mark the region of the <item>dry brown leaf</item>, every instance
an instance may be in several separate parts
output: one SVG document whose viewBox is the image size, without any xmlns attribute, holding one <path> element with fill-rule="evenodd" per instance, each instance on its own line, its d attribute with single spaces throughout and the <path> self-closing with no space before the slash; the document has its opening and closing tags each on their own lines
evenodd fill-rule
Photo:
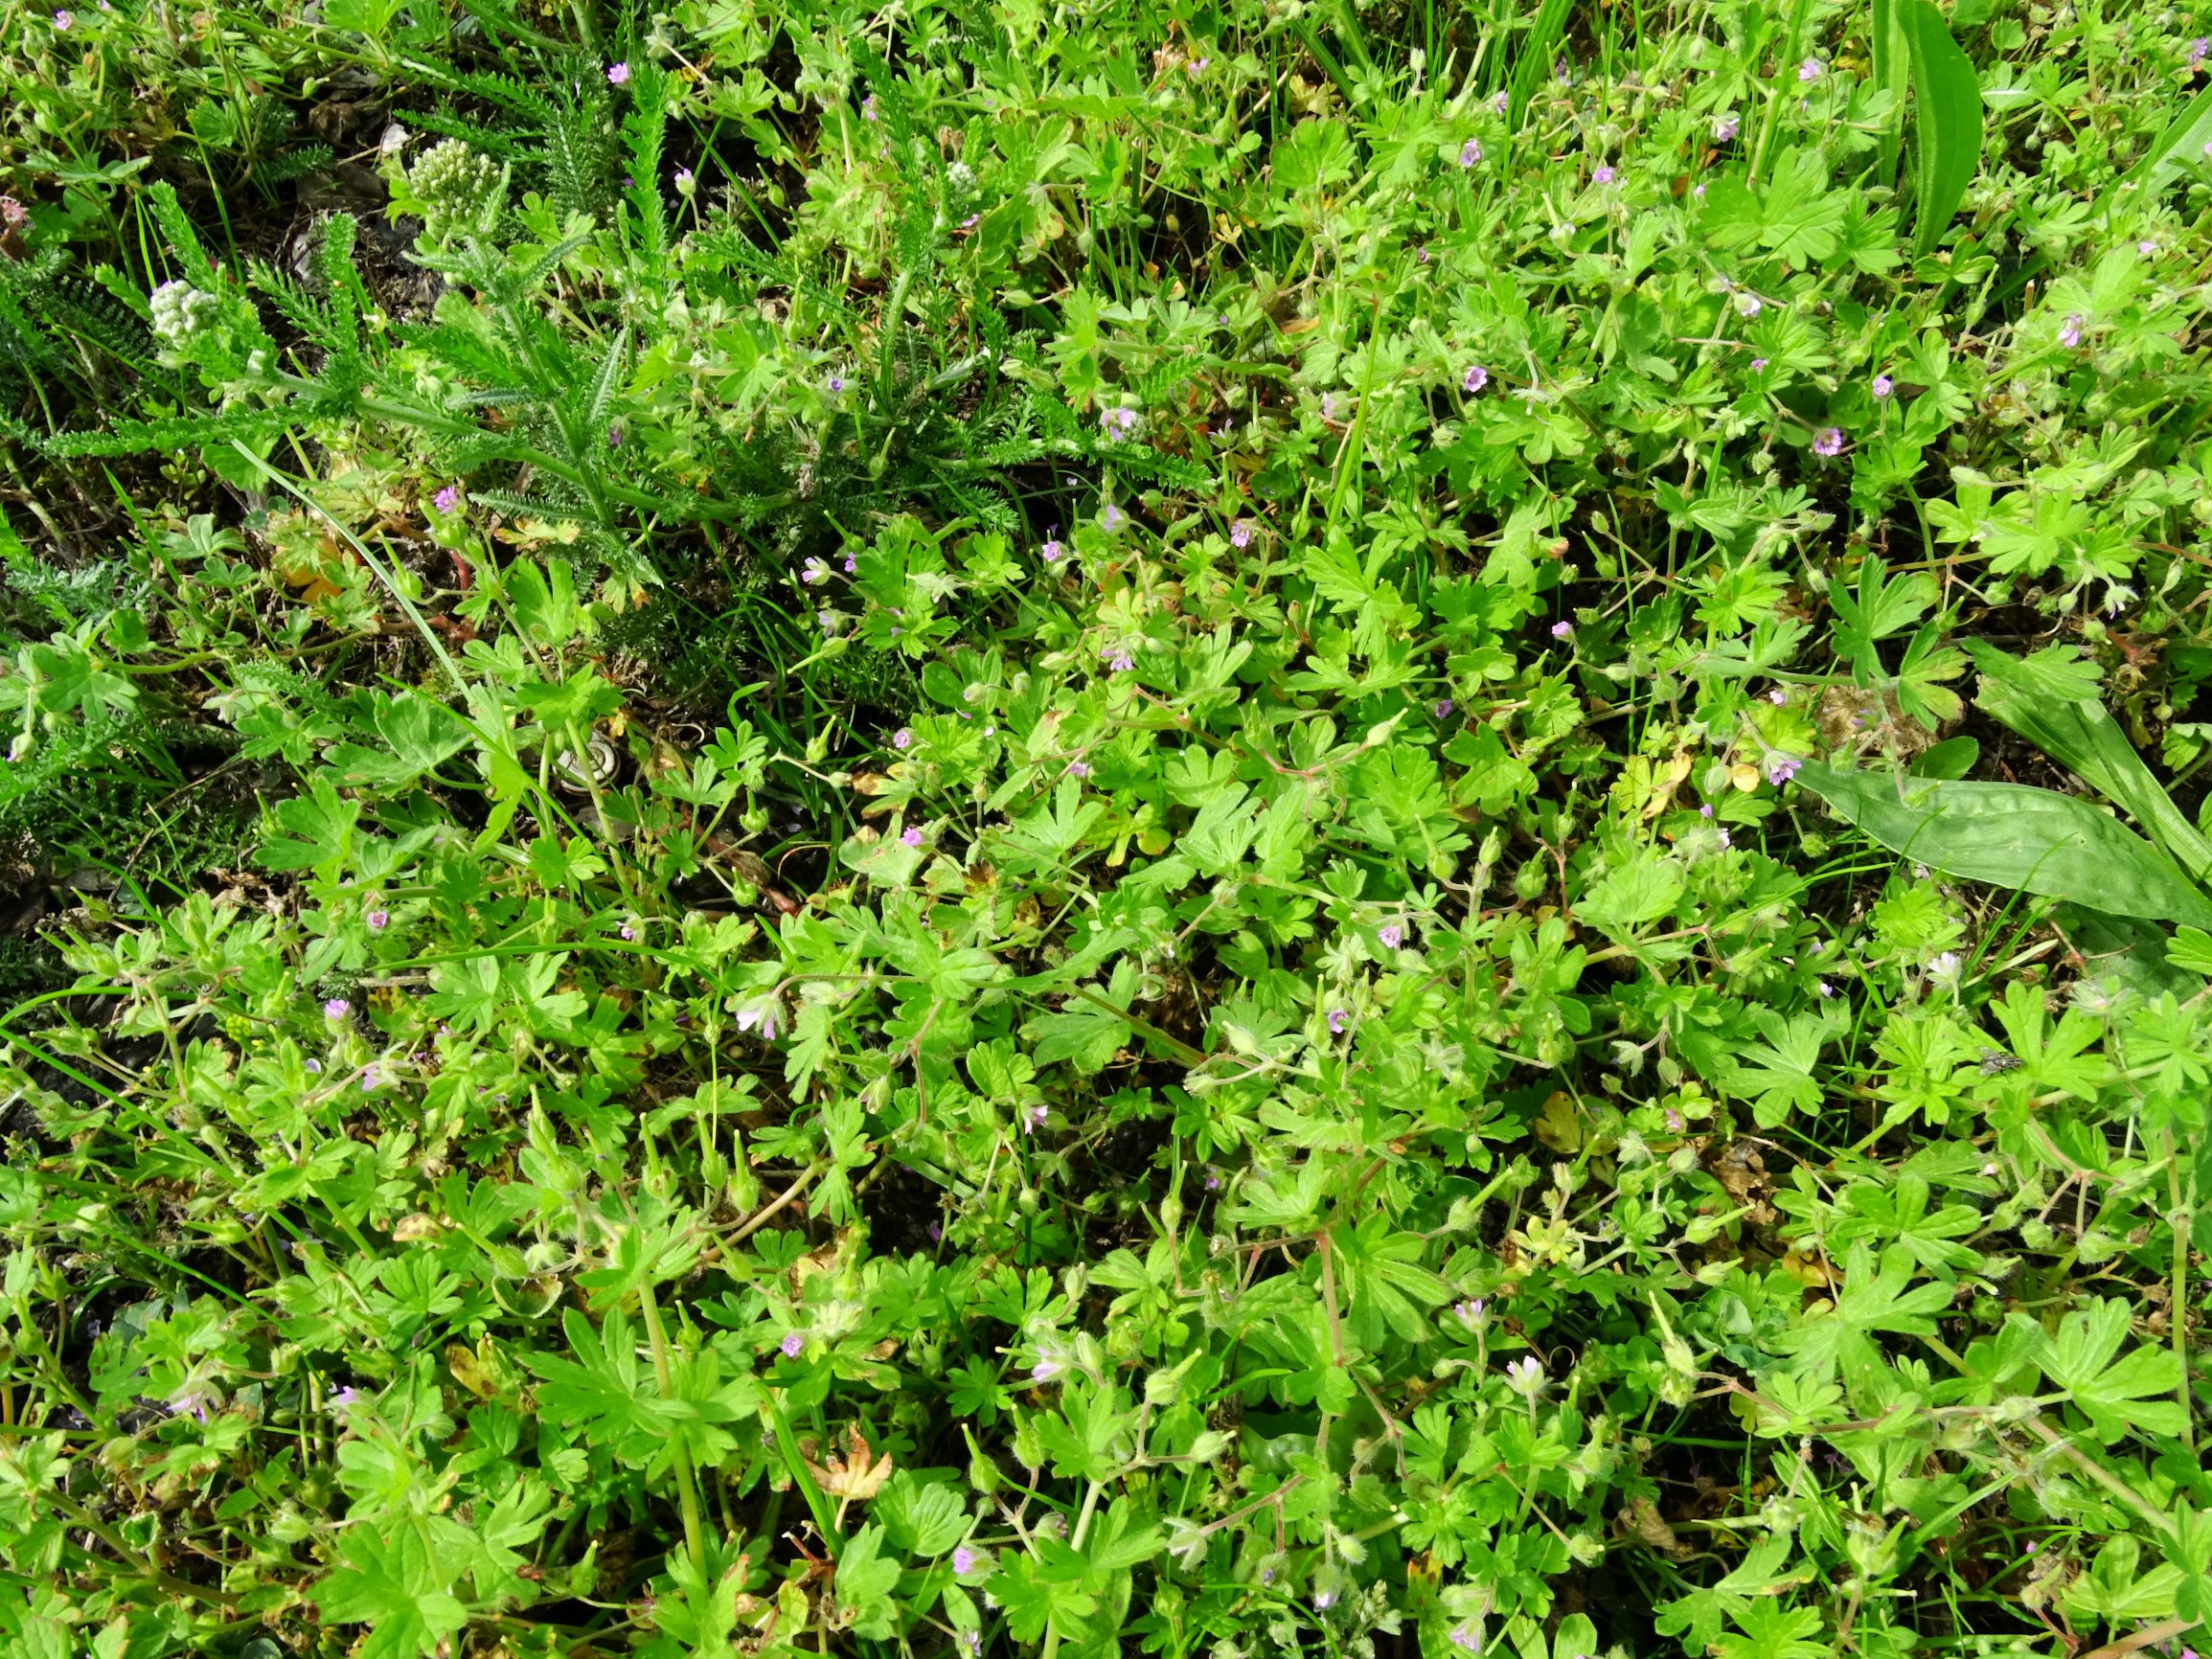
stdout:
<svg viewBox="0 0 2212 1659">
<path fill-rule="evenodd" d="M 808 1466 L 823 1493 L 848 1500 L 865 1501 L 877 1495 L 893 1472 L 893 1462 L 888 1452 L 871 1465 L 871 1446 L 856 1423 L 847 1430 L 848 1450 L 844 1458 L 832 1455 L 827 1468 L 809 1460 Z"/>
</svg>

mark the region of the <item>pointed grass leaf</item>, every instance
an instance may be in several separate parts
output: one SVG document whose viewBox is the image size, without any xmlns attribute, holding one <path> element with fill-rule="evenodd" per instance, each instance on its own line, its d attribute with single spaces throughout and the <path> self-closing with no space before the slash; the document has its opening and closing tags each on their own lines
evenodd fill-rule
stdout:
<svg viewBox="0 0 2212 1659">
<path fill-rule="evenodd" d="M 2051 791 L 2017 785 L 1954 782 L 1841 769 L 1807 761 L 1797 774 L 1798 782 L 1887 850 L 1952 875 L 2071 901 L 2109 914 L 2212 926 L 2212 904 L 2160 851 L 2087 803 Z"/>
</svg>

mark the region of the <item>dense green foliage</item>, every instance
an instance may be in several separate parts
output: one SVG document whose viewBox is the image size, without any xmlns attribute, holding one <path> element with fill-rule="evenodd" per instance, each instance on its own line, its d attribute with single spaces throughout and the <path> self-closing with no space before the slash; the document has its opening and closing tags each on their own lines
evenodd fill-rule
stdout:
<svg viewBox="0 0 2212 1659">
<path fill-rule="evenodd" d="M 673 0 L 665 14 L 580 0 L 102 0 L 0 12 L 0 1656 L 602 1654 L 1619 1656 L 2178 1653 L 2212 1618 L 2207 1253 L 2212 1253 L 2212 841 L 2204 834 L 2212 600 L 2212 92 L 2208 15 L 2022 0 L 1602 3 Z"/>
</svg>

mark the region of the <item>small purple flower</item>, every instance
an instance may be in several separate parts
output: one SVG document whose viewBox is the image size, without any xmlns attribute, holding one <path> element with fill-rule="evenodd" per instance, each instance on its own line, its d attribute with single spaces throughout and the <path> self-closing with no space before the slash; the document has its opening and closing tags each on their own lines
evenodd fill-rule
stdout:
<svg viewBox="0 0 2212 1659">
<path fill-rule="evenodd" d="M 1032 1377 L 1034 1381 L 1042 1382 L 1051 1381 L 1061 1374 L 1063 1367 L 1060 1360 L 1050 1355 L 1043 1355 L 1038 1358 L 1032 1369 Z"/>
<path fill-rule="evenodd" d="M 633 942 L 637 936 L 635 928 L 629 923 L 626 921 L 618 928 L 618 937 L 627 942 Z"/>
<path fill-rule="evenodd" d="M 2139 255 L 2147 258 L 2155 256 L 2158 250 L 2158 244 L 2155 239 L 2145 239 L 2138 240 L 2136 245 Z"/>
<path fill-rule="evenodd" d="M 360 1087 L 365 1092 L 372 1092 L 385 1083 L 386 1079 L 380 1067 L 373 1062 L 364 1067 L 360 1077 Z"/>
<path fill-rule="evenodd" d="M 740 1009 L 736 1013 L 735 1024 L 740 1033 L 757 1030 L 764 1041 L 773 1041 L 783 1011 L 775 993 L 771 991 Z"/>
<path fill-rule="evenodd" d="M 1126 672 L 1133 669 L 1133 659 L 1126 648 L 1108 647 L 1104 653 L 1107 657 L 1109 671 Z"/>
<path fill-rule="evenodd" d="M 2188 56 L 2188 66 L 2193 72 L 2201 65 L 2208 55 L 2212 55 L 2212 37 L 2200 36 L 2191 41 Z M 2194 1655 L 2185 1653 L 2185 1659 L 2194 1659 Z"/>
<path fill-rule="evenodd" d="M 1670 1106 L 1665 1108 L 1664 1119 L 1666 1126 L 1670 1131 L 1678 1133 L 1683 1131 L 1685 1125 L 1682 1115 L 1676 1108 Z"/>
<path fill-rule="evenodd" d="M 1217 1169 L 1209 1166 L 1204 1172 L 1203 1187 L 1207 1192 L 1219 1192 L 1223 1185 L 1222 1176 Z"/>
<path fill-rule="evenodd" d="M 327 1019 L 334 1021 L 346 1019 L 352 1010 L 348 999 L 333 997 L 324 1002 L 323 1012 Z"/>
<path fill-rule="evenodd" d="M 979 1560 L 977 1553 L 964 1543 L 953 1552 L 952 1564 L 955 1575 L 966 1576 L 973 1572 Z"/>
<path fill-rule="evenodd" d="M 56 11 L 53 14 L 53 24 L 56 30 L 65 32 L 73 27 L 75 20 L 74 13 L 66 9 Z"/>
<path fill-rule="evenodd" d="M 1462 1301 L 1455 1305 L 1452 1311 L 1462 1324 L 1471 1329 L 1479 1329 L 1487 1321 L 1486 1303 L 1482 1298 Z"/>
<path fill-rule="evenodd" d="M 894 734 L 892 740 L 894 748 L 901 750 L 904 750 L 911 746 L 914 739 L 910 729 L 902 728 Z"/>
<path fill-rule="evenodd" d="M 1691 193 L 1694 199 L 1701 202 L 1705 199 L 1706 192 L 1706 185 L 1701 182 L 1695 186 Z"/>
<path fill-rule="evenodd" d="M 877 96 L 871 93 L 863 101 L 860 107 L 864 121 L 875 124 L 878 119 Z"/>
<path fill-rule="evenodd" d="M 433 503 L 437 511 L 442 514 L 450 515 L 455 511 L 459 504 L 459 495 L 457 486 L 447 485 L 435 493 Z"/>
<path fill-rule="evenodd" d="M 1387 948 L 1395 950 L 1399 947 L 1402 938 L 1402 929 L 1398 923 L 1390 923 L 1382 926 L 1379 932 L 1380 941 Z"/>
<path fill-rule="evenodd" d="M 1109 503 L 1102 508 L 1100 515 L 1100 524 L 1108 534 L 1117 533 L 1125 527 L 1128 521 L 1128 514 L 1115 504 Z"/>
<path fill-rule="evenodd" d="M 1252 538 L 1252 527 L 1248 520 L 1239 519 L 1232 524 L 1229 538 L 1232 546 L 1238 549 L 1243 549 L 1248 546 Z"/>
<path fill-rule="evenodd" d="M 311 1075 L 320 1075 L 323 1069 L 320 1059 L 309 1057 L 304 1061 L 304 1069 Z"/>
<path fill-rule="evenodd" d="M 1723 827 L 1720 827 L 1716 831 L 1721 846 L 1724 851 L 1731 846 L 1729 831 Z"/>
<path fill-rule="evenodd" d="M 843 560 L 842 568 L 845 574 L 851 575 L 856 573 L 856 556 L 848 554 Z"/>
<path fill-rule="evenodd" d="M 1571 623 L 1563 619 L 1552 625 L 1549 630 L 1552 639 L 1563 641 L 1571 638 L 1573 631 Z"/>
<path fill-rule="evenodd" d="M 1101 416 L 1101 430 L 1109 442 L 1123 442 L 1134 436 L 1140 420 L 1139 411 L 1126 407 L 1115 407 L 1104 411 Z"/>
<path fill-rule="evenodd" d="M 1453 700 L 1448 697 L 1436 700 L 1431 706 L 1432 714 L 1439 721 L 1448 718 L 1454 708 Z"/>
<path fill-rule="evenodd" d="M 1752 373 L 1762 373 L 1767 366 L 1769 360 L 1762 355 L 1751 360 L 1749 368 Z"/>
<path fill-rule="evenodd" d="M 1470 365 L 1463 377 L 1463 390 L 1470 395 L 1479 394 L 1487 384 L 1490 375 L 1487 368 L 1478 363 Z"/>
<path fill-rule="evenodd" d="M 388 911 L 383 909 L 376 909 L 369 912 L 364 919 L 367 926 L 373 931 L 382 931 L 389 925 L 390 918 Z"/>
<path fill-rule="evenodd" d="M 1758 296 L 1747 291 L 1739 293 L 1734 301 L 1738 314 L 1746 319 L 1756 318 L 1763 309 L 1763 302 Z"/>
<path fill-rule="evenodd" d="M 1832 458 L 1840 454 L 1844 446 L 1844 440 L 1839 428 L 1831 426 L 1818 433 L 1813 441 L 1812 449 L 1815 455 L 1825 458 Z"/>
<path fill-rule="evenodd" d="M 1510 102 L 1510 94 L 1508 90 L 1500 89 L 1493 98 L 1491 102 L 1494 111 L 1501 114 L 1507 112 Z"/>
<path fill-rule="evenodd" d="M 1825 72 L 1825 66 L 1817 57 L 1807 57 L 1798 67 L 1797 76 L 1799 82 L 1809 84 L 1821 79 Z"/>
<path fill-rule="evenodd" d="M 1712 128 L 1715 142 L 1724 144 L 1733 140 L 1742 129 L 1739 115 L 1732 111 L 1717 118 Z"/>
<path fill-rule="evenodd" d="M 1042 1102 L 1036 1102 L 1025 1108 L 1019 1113 L 1019 1121 L 1025 1133 L 1042 1129 L 1045 1125 L 1049 1108 Z"/>
<path fill-rule="evenodd" d="M 618 423 L 609 425 L 606 439 L 609 447 L 618 448 L 625 443 L 626 434 L 624 428 Z"/>
<path fill-rule="evenodd" d="M 1876 375 L 1871 381 L 1869 389 L 1876 399 L 1885 399 L 1892 396 L 1894 383 L 1891 377 L 1885 375 Z"/>
<path fill-rule="evenodd" d="M 328 1408 L 333 1412 L 342 1413 L 361 1403 L 362 1397 L 356 1389 L 349 1384 L 333 1394 L 328 1403 Z"/>
<path fill-rule="evenodd" d="M 1449 1644 L 1461 1650 L 1471 1654 L 1479 1651 L 1481 1644 L 1479 1634 L 1471 1625 L 1463 1624 L 1451 1629 L 1448 1635 Z"/>
<path fill-rule="evenodd" d="M 1784 688 L 1778 686 L 1770 689 L 1767 695 L 1768 702 L 1772 705 L 1778 707 L 1786 706 L 1788 699 L 1788 694 Z"/>
<path fill-rule="evenodd" d="M 1817 981 L 1815 988 L 1818 994 L 1822 999 L 1831 999 L 1835 993 L 1833 987 L 1827 981 Z"/>
<path fill-rule="evenodd" d="M 787 1358 L 797 1358 L 802 1352 L 804 1347 L 804 1339 L 801 1333 L 795 1330 L 786 1334 L 779 1345 L 781 1352 Z"/>
<path fill-rule="evenodd" d="M 2070 350 L 2078 347 L 2081 342 L 2084 318 L 2080 313 L 2072 313 L 2065 318 L 2058 336 L 2061 345 Z"/>
<path fill-rule="evenodd" d="M 607 68 L 605 75 L 609 83 L 618 86 L 627 85 L 631 78 L 630 68 L 627 61 L 618 61 Z"/>
<path fill-rule="evenodd" d="M 831 573 L 828 564 L 819 557 L 808 558 L 803 569 L 801 577 L 802 581 L 810 585 L 816 585 L 824 581 Z"/>
<path fill-rule="evenodd" d="M 1802 759 L 1781 754 L 1770 756 L 1767 765 L 1767 775 L 1769 783 L 1777 786 L 1789 784 L 1802 767 Z"/>
<path fill-rule="evenodd" d="M 1346 1028 L 1347 1015 L 1342 1009 L 1332 1009 L 1325 1017 L 1331 1034 L 1341 1035 Z"/>
<path fill-rule="evenodd" d="M 694 191 L 696 184 L 695 174 L 690 169 L 680 167 L 674 170 L 673 179 L 674 186 L 679 193 L 688 195 Z"/>
<path fill-rule="evenodd" d="M 924 841 L 924 831 L 918 827 L 909 827 L 902 831 L 901 838 L 901 844 L 909 848 L 920 848 Z"/>
<path fill-rule="evenodd" d="M 1600 186 L 1611 185 L 1615 181 L 1616 173 L 1612 166 L 1601 164 L 1592 170 L 1591 178 L 1593 183 Z"/>
<path fill-rule="evenodd" d="M 1479 141 L 1474 138 L 1469 138 L 1463 147 L 1459 156 L 1459 165 L 1464 169 L 1471 168 L 1482 159 L 1483 153 Z"/>
<path fill-rule="evenodd" d="M 1055 537 L 1048 537 L 1041 545 L 1040 554 L 1047 564 L 1056 564 L 1065 556 L 1065 549 L 1062 543 Z"/>
<path fill-rule="evenodd" d="M 847 389 L 848 382 L 842 375 L 832 374 L 826 378 L 825 387 L 828 393 L 833 397 L 842 395 Z"/>
<path fill-rule="evenodd" d="M 1088 762 L 1079 759 L 1069 762 L 1066 769 L 1067 773 L 1079 779 L 1087 778 L 1091 773 L 1092 769 Z"/>
</svg>

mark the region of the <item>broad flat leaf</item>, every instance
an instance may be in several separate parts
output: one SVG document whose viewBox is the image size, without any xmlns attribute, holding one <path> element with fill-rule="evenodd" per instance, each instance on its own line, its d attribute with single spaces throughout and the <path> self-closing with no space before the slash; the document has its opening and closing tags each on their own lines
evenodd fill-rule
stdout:
<svg viewBox="0 0 2212 1659">
<path fill-rule="evenodd" d="M 1796 778 L 1840 815 L 1888 850 L 1958 877 L 2060 898 L 2104 913 L 2212 927 L 2212 904 L 2164 853 L 2097 808 L 2073 797 L 2019 785 L 1951 782 L 1868 771 L 1842 771 L 1817 761 L 1806 761 Z"/>
<path fill-rule="evenodd" d="M 310 780 L 308 793 L 278 804 L 270 813 L 275 825 L 285 833 L 267 837 L 254 856 L 263 868 L 279 873 L 326 865 L 344 857 L 352 850 L 353 830 L 361 812 L 357 803 L 341 799 L 326 777 L 319 774 Z"/>
<path fill-rule="evenodd" d="M 2180 1570 L 2171 1563 L 2157 1563 L 2142 1571 L 2140 1541 L 2130 1535 L 2112 1537 L 2099 1551 L 2089 1570 L 2067 1585 L 2064 1598 L 2066 1610 L 2078 1618 L 2101 1619 L 2116 1625 L 2147 1624 L 2172 1614 L 2182 1580 Z"/>
<path fill-rule="evenodd" d="M 1751 1017 L 1766 1040 L 1745 1047 L 1743 1063 L 1734 1068 L 1724 1082 L 1727 1092 L 1753 1102 L 1755 1122 L 1763 1128 L 1771 1128 L 1785 1122 L 1791 1112 L 1817 1112 L 1823 1093 L 1814 1074 L 1819 1053 L 1830 1034 L 1828 1023 L 1816 1013 L 1785 1018 L 1777 1010 L 1760 1009 Z"/>
<path fill-rule="evenodd" d="M 1847 1352 L 1861 1350 L 1865 1338 L 1880 1332 L 1918 1336 L 1933 1335 L 1936 1328 L 1931 1316 L 1949 1307 L 1954 1289 L 1949 1282 L 1935 1282 L 1909 1288 L 1920 1268 L 1909 1251 L 1893 1244 L 1878 1261 L 1868 1244 L 1853 1244 L 1846 1260 L 1843 1284 L 1831 1309 L 1771 1338 L 1772 1349 L 1798 1356 L 1800 1377 L 1827 1381 Z"/>
<path fill-rule="evenodd" d="M 1982 135 L 1980 88 L 1973 63 L 1951 36 L 1941 12 L 1927 0 L 1910 0 L 1902 11 L 1916 99 L 1917 186 L 1915 256 L 1929 252 L 1949 225 L 1979 166 Z"/>
<path fill-rule="evenodd" d="M 2068 1391 L 2103 1442 L 2109 1444 L 2132 1428 L 2155 1434 L 2178 1435 L 2186 1423 L 2175 1390 L 2181 1378 L 2178 1358 L 2166 1349 L 2141 1343 L 2122 1357 L 2114 1358 L 2131 1327 L 2132 1309 L 2125 1300 L 2113 1298 L 2096 1301 L 2064 1316 L 2056 1334 L 2044 1338 L 2037 1360 L 2050 1382 Z"/>
<path fill-rule="evenodd" d="M 447 706 L 410 691 L 386 701 L 376 709 L 373 723 L 391 753 L 353 744 L 335 745 L 329 758 L 348 784 L 395 788 L 429 772 L 467 745 L 472 736 L 466 722 Z"/>
<path fill-rule="evenodd" d="M 948 1481 L 920 1479 L 910 1470 L 899 1470 L 875 1502 L 873 1514 L 882 1522 L 892 1546 L 907 1556 L 934 1558 L 951 1550 L 967 1534 L 969 1526 L 961 1490 Z"/>
<path fill-rule="evenodd" d="M 880 1554 L 886 1532 L 881 1526 L 870 1525 L 857 1532 L 838 1550 L 832 1584 L 838 1607 L 852 1615 L 851 1626 L 856 1635 L 876 1640 L 889 1638 L 896 1631 L 898 1608 L 891 1593 L 900 1579 L 901 1563 Z"/>
<path fill-rule="evenodd" d="M 420 1526 L 396 1517 L 387 1525 L 362 1525 L 347 1530 L 343 1551 L 348 1564 L 334 1572 L 316 1589 L 316 1600 L 324 1624 L 365 1624 L 371 1632 L 356 1651 L 365 1659 L 409 1659 L 433 1651 L 444 1639 L 467 1624 L 467 1610 L 450 1592 L 451 1578 L 429 1548 Z M 458 1551 L 440 1552 L 457 1567 Z"/>
<path fill-rule="evenodd" d="M 2056 647 L 2021 660 L 1979 640 L 1966 645 L 1982 677 L 1974 701 L 1995 718 L 2037 745 L 2127 812 L 2187 872 L 2201 882 L 2212 875 L 2212 845 L 2173 801 L 2102 704 L 2095 670 Z"/>
<path fill-rule="evenodd" d="M 1764 1599 L 1752 1602 L 1733 1617 L 1743 1635 L 1723 1634 L 1714 1646 L 1723 1659 L 1819 1659 L 1833 1651 L 1829 1643 L 1821 1639 L 1824 1625 L 1817 1609 L 1799 1605 L 1786 1606 L 1774 1600 Z"/>
</svg>

